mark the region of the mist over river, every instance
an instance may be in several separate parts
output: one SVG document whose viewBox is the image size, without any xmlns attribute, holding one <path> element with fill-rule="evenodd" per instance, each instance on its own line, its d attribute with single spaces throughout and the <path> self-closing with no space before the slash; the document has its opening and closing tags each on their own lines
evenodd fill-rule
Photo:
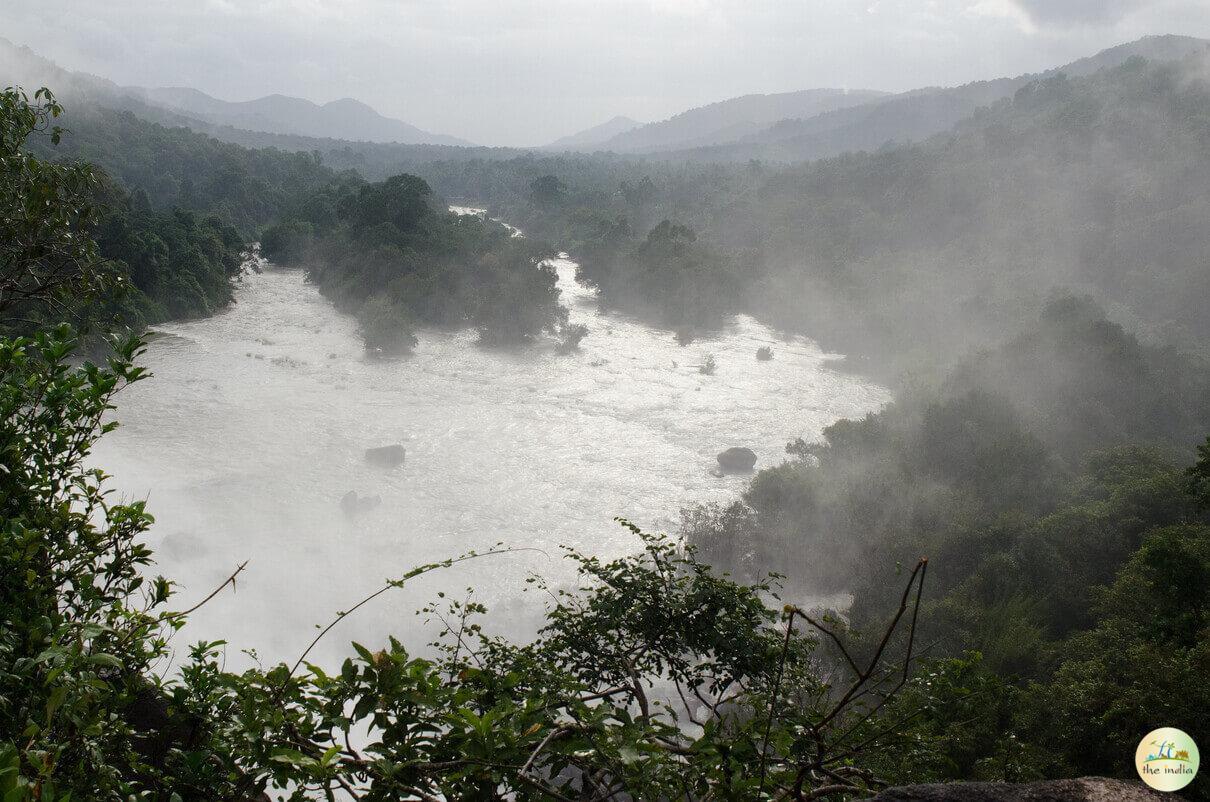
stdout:
<svg viewBox="0 0 1210 802">
<path fill-rule="evenodd" d="M 692 502 L 729 501 L 743 491 L 747 476 L 713 476 L 719 450 L 747 445 L 759 455 L 757 468 L 783 461 L 785 442 L 799 436 L 812 439 L 838 418 L 863 415 L 889 400 L 885 389 L 829 367 L 829 356 L 803 337 L 786 339 L 748 317 L 739 317 L 721 333 L 681 348 L 670 333 L 597 309 L 593 293 L 575 282 L 571 260 L 554 261 L 571 318 L 591 329 L 578 352 L 560 356 L 551 342 L 511 351 L 480 348 L 474 331 L 421 330 L 415 356 L 394 362 L 367 359 L 353 317 L 337 312 L 297 270 L 270 269 L 244 277 L 234 306 L 212 318 L 163 326 L 142 360 L 154 376 L 122 392 L 117 400 L 121 428 L 103 439 L 93 455 L 122 498 L 145 498 L 157 520 L 150 537 L 159 572 L 179 582 L 176 610 L 193 605 L 248 559 L 235 591 L 226 590 L 197 612 L 173 644 L 179 653 L 201 638 L 229 640 L 229 666 L 244 659 L 237 650 L 255 648 L 263 661 L 297 657 L 319 625 L 412 566 L 498 543 L 543 549 L 471 561 L 418 579 L 406 589 L 387 594 L 342 623 L 310 658 L 329 663 L 355 639 L 375 647 L 391 633 L 416 649 L 434 635 L 413 612 L 443 589 L 456 597 L 473 585 L 476 598 L 494 610 L 490 627 L 503 634 L 527 634 L 548 597 L 524 590 L 530 572 L 563 584 L 572 575 L 559 543 L 609 557 L 635 550 L 637 540 L 612 520 L 621 515 L 647 529 L 674 529 L 682 506 Z M 406 463 L 392 470 L 367 464 L 365 448 L 393 443 L 406 446 Z M 339 502 L 350 491 L 382 498 L 377 508 L 350 517 Z M 708 353 L 718 362 L 715 376 L 697 371 Z M 759 363 L 754 354 L 762 344 L 774 348 L 774 360 Z"/>
</svg>

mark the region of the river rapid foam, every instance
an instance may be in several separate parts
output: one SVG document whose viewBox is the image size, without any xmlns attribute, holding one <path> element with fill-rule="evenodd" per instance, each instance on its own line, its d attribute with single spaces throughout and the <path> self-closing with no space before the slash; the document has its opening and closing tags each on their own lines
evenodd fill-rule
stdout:
<svg viewBox="0 0 1210 802">
<path fill-rule="evenodd" d="M 327 662 L 346 653 L 349 639 L 375 646 L 393 634 L 413 648 L 423 647 L 433 630 L 412 612 L 442 590 L 457 596 L 473 586 L 476 598 L 496 611 L 490 622 L 509 636 L 529 633 L 546 599 L 524 591 L 530 572 L 560 584 L 572 577 L 560 543 L 610 558 L 636 549 L 636 539 L 612 520 L 621 515 L 648 529 L 674 530 L 680 508 L 688 503 L 733 500 L 745 487 L 745 476 L 714 476 L 716 453 L 735 444 L 754 449 L 758 468 L 782 461 L 787 440 L 816 439 L 827 424 L 876 410 L 890 398 L 885 389 L 828 366 L 832 357 L 802 337 L 784 337 L 743 315 L 715 335 L 681 347 L 670 333 L 621 315 L 599 311 L 592 291 L 576 283 L 574 262 L 554 260 L 571 319 L 591 329 L 578 352 L 561 356 L 551 342 L 511 351 L 480 348 L 474 332 L 422 330 L 414 357 L 397 361 L 367 359 L 351 317 L 336 311 L 298 271 L 270 268 L 244 277 L 233 307 L 211 318 L 162 326 L 143 360 L 154 376 L 120 393 L 117 402 L 121 427 L 103 440 L 93 455 L 122 497 L 145 498 L 157 520 L 150 537 L 160 572 L 181 583 L 177 607 L 189 606 L 223 581 L 244 559 L 250 562 L 237 583 L 200 609 L 174 643 L 178 653 L 199 639 L 227 639 L 232 661 L 243 660 L 238 650 L 255 648 L 263 660 L 295 658 L 315 634 L 314 627 L 413 566 L 501 543 L 539 549 L 466 562 L 387 595 L 341 624 L 311 658 Z M 406 447 L 406 462 L 395 469 L 367 464 L 364 449 L 394 442 Z M 351 490 L 382 502 L 353 516 L 341 510 L 340 499 Z M 714 376 L 697 370 L 708 353 L 717 361 Z M 760 346 L 773 348 L 773 361 L 755 360 Z"/>
</svg>

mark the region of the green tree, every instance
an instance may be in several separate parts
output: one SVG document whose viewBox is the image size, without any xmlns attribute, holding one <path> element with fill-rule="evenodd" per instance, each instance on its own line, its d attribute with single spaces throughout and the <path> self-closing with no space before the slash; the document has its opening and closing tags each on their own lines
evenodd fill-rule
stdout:
<svg viewBox="0 0 1210 802">
<path fill-rule="evenodd" d="M 261 237 L 261 254 L 271 261 L 284 265 L 294 265 L 300 263 L 306 254 L 314 237 L 314 227 L 309 221 L 291 220 L 268 228 Z"/>
<path fill-rule="evenodd" d="M 176 619 L 156 612 L 169 596 L 169 582 L 144 576 L 152 555 L 139 541 L 152 520 L 141 502 L 115 504 L 104 491 L 105 473 L 88 465 L 88 455 L 98 436 L 117 425 L 101 420 L 112 408 L 113 393 L 144 375 L 133 363 L 141 344 L 133 338 L 118 345 L 107 366 L 70 366 L 75 341 L 65 328 L 27 338 L 0 340 L 0 488 L 0 774 L 7 758 L 15 764 L 19 783 L 33 799 L 61 800 L 70 790 L 78 798 L 119 798 L 145 769 L 137 748 L 138 734 L 125 714 L 149 688 L 152 666 L 166 655 L 164 634 Z"/>
<path fill-rule="evenodd" d="M 566 189 L 565 185 L 555 175 L 543 175 L 532 180 L 529 185 L 531 201 L 538 207 L 549 209 L 557 206 L 564 200 Z"/>
<path fill-rule="evenodd" d="M 0 91 L 0 326 L 9 329 L 32 326 L 49 316 L 72 318 L 114 278 L 86 232 L 97 219 L 92 197 L 98 183 L 92 169 L 85 165 L 52 163 L 36 157 L 25 149 L 29 137 L 45 137 L 56 146 L 64 133 L 54 122 L 63 111 L 48 89 L 39 89 L 32 100 L 19 88 Z"/>
</svg>

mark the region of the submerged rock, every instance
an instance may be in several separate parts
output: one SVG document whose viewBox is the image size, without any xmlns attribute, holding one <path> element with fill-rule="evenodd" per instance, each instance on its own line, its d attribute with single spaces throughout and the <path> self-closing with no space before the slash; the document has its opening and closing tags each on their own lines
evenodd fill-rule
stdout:
<svg viewBox="0 0 1210 802">
<path fill-rule="evenodd" d="M 398 444 L 369 448 L 365 452 L 365 459 L 372 464 L 384 467 L 396 467 L 404 463 L 406 454 L 404 447 Z"/>
<path fill-rule="evenodd" d="M 356 491 L 349 491 L 341 498 L 340 503 L 341 509 L 345 514 L 350 516 L 370 511 L 381 504 L 381 497 L 377 495 L 369 496 L 359 496 Z"/>
<path fill-rule="evenodd" d="M 724 472 L 749 472 L 753 470 L 757 457 L 754 451 L 745 447 L 731 447 L 717 455 L 717 459 L 720 467 Z"/>
</svg>

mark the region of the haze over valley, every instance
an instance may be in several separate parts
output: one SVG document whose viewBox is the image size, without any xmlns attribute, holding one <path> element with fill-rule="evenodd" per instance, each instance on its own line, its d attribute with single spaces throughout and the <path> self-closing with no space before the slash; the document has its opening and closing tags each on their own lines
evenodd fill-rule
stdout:
<svg viewBox="0 0 1210 802">
<path fill-rule="evenodd" d="M 0 794 L 6 801 L 569 800 L 1145 799 L 1150 789 L 1210 800 L 1196 745 L 1210 740 L 1210 11 L 1189 0 L 967 0 L 758 5 L 721 0 L 569 4 L 207 3 L 181 8 L 138 1 L 88 9 L 20 0 L 0 18 L 0 476 Z"/>
</svg>

